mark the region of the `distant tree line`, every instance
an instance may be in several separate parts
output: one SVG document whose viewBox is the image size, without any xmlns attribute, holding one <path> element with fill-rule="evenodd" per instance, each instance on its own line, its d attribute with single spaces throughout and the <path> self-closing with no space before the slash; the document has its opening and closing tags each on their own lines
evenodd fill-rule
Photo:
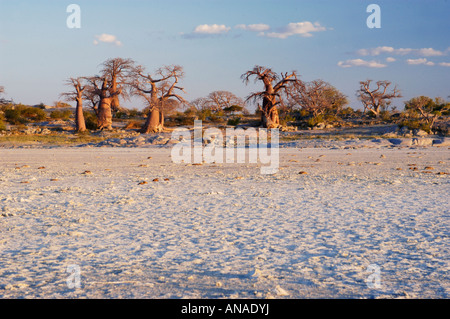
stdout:
<svg viewBox="0 0 450 319">
<path fill-rule="evenodd" d="M 400 90 L 388 80 L 374 82 L 370 80 L 361 81 L 356 95 L 363 107 L 362 111 L 354 110 L 348 106 L 348 98 L 334 86 L 320 79 L 313 80 L 308 82 L 301 80 L 296 71 L 277 73 L 268 67 L 256 66 L 240 76 L 245 85 L 252 81 L 261 84 L 262 89 L 247 96 L 245 100 L 228 91 L 215 91 L 206 96 L 187 102 L 183 96 L 184 90 L 180 83 L 184 77 L 184 69 L 180 65 L 162 66 L 152 73 L 131 59 L 113 58 L 102 62 L 98 75 L 88 76 L 72 77 L 65 81 L 70 90 L 60 95 L 67 101 L 76 102 L 75 117 L 76 132 L 82 132 L 88 129 L 112 130 L 113 115 L 118 118 L 126 114 L 130 116 L 141 114 L 145 116 L 145 121 L 138 127 L 141 133 L 161 132 L 164 128 L 166 115 L 171 114 L 177 124 L 185 124 L 185 118 L 208 120 L 212 122 L 219 121 L 225 116 L 228 120 L 227 124 L 236 125 L 240 123 L 242 117 L 250 114 L 246 106 L 249 103 L 254 103 L 259 122 L 255 124 L 267 128 L 278 128 L 290 122 L 304 121 L 305 125 L 312 127 L 324 122 L 335 122 L 354 117 L 366 117 L 389 122 L 393 109 L 392 100 L 402 97 Z M 449 116 L 449 103 L 440 98 L 434 99 L 420 95 L 405 102 L 404 110 L 398 119 L 399 125 L 431 132 L 440 116 Z M 45 113 L 23 105 L 15 105 L 1 97 L 5 89 L 0 85 L 0 120 L 3 125 L 5 120 L 13 124 L 22 124 L 45 119 Z M 142 112 L 135 110 L 128 110 L 121 106 L 120 101 L 128 99 L 139 96 L 147 105 Z M 67 111 L 52 111 L 50 118 L 67 119 L 69 115 Z M 55 107 L 68 107 L 67 103 L 55 101 Z M 87 112 L 83 109 L 85 101 L 92 112 Z M 181 107 L 185 112 L 180 112 Z"/>
</svg>

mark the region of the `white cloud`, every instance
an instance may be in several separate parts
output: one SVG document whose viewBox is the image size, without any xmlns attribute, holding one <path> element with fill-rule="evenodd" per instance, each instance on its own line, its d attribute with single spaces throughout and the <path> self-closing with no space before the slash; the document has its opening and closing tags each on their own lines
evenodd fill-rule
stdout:
<svg viewBox="0 0 450 319">
<path fill-rule="evenodd" d="M 408 59 L 406 60 L 407 64 L 412 65 L 422 65 L 433 66 L 434 64 L 434 62 L 429 61 L 425 58 L 420 58 L 418 59 Z"/>
<path fill-rule="evenodd" d="M 115 46 L 120 46 L 122 45 L 121 41 L 118 40 L 116 36 L 109 34 L 104 34 L 106 33 L 100 35 L 96 35 L 95 37 L 96 39 L 92 42 L 96 45 L 97 45 L 101 42 L 106 43 L 111 43 L 117 45 Z"/>
<path fill-rule="evenodd" d="M 421 56 L 442 56 L 446 54 L 441 51 L 430 48 L 422 48 L 418 49 L 408 48 L 400 48 L 396 49 L 392 47 L 386 46 L 378 46 L 380 47 L 365 49 L 361 49 L 355 52 L 361 56 L 376 56 L 385 53 L 400 55 L 415 54 Z"/>
<path fill-rule="evenodd" d="M 397 60 L 395 58 L 391 57 L 387 57 L 386 60 L 386 62 L 394 62 Z"/>
<path fill-rule="evenodd" d="M 191 32 L 186 34 L 184 33 L 180 33 L 181 36 L 186 39 L 195 39 L 200 38 L 211 37 L 219 35 L 228 33 L 231 29 L 231 27 L 227 27 L 226 25 L 210 24 L 212 25 L 206 24 L 202 24 L 204 25 L 199 25 Z"/>
<path fill-rule="evenodd" d="M 311 37 L 313 32 L 318 32 L 327 30 L 322 26 L 318 22 L 312 23 L 308 21 L 303 21 L 305 22 L 290 23 L 286 26 L 278 30 L 278 32 L 270 32 L 266 34 L 269 37 L 276 38 L 285 39 L 290 36 L 299 35 L 305 37 Z"/>
<path fill-rule="evenodd" d="M 417 50 L 418 54 L 422 56 L 442 56 L 445 54 L 441 51 L 439 51 L 432 48 L 422 48 Z"/>
<path fill-rule="evenodd" d="M 371 60 L 373 61 L 367 61 L 360 59 L 352 59 L 350 60 L 342 61 L 338 62 L 338 66 L 343 67 L 341 68 L 359 67 L 380 68 L 386 67 L 388 65 L 377 62 L 378 61 Z"/>
<path fill-rule="evenodd" d="M 236 29 L 240 29 L 248 31 L 258 32 L 262 32 L 270 30 L 270 26 L 266 24 L 252 24 L 250 25 L 240 24 L 235 26 Z"/>
<path fill-rule="evenodd" d="M 450 67 L 450 62 L 442 62 L 438 64 L 441 66 Z"/>
<path fill-rule="evenodd" d="M 391 47 L 384 46 L 382 47 L 373 48 L 369 49 L 361 49 L 356 52 L 359 55 L 364 56 L 369 56 L 367 55 L 375 56 L 384 53 L 393 53 L 395 48 Z"/>
<path fill-rule="evenodd" d="M 211 24 L 213 25 L 203 24 L 205 25 L 200 25 L 195 28 L 193 32 L 195 34 L 208 34 L 206 35 L 220 34 L 227 33 L 231 28 L 225 25 Z"/>
</svg>

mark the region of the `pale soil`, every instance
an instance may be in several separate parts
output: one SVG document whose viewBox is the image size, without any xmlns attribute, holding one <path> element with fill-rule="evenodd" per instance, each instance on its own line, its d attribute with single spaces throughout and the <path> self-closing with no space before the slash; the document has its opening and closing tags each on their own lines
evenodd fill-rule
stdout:
<svg viewBox="0 0 450 319">
<path fill-rule="evenodd" d="M 437 172 L 449 173 L 450 153 L 447 147 L 397 148 L 380 146 L 375 148 L 341 149 L 319 148 L 285 148 L 280 150 L 280 171 L 274 175 L 260 175 L 260 164 L 216 164 L 192 165 L 171 163 L 170 148 L 84 148 L 0 149 L 0 298 L 404 298 L 448 298 L 450 294 L 449 225 L 449 176 Z M 81 289 L 70 289 L 66 282 L 68 265 L 78 265 L 81 270 Z M 380 286 L 370 288 L 365 281 L 373 274 L 367 270 L 371 264 L 379 267 Z M 410 170 L 408 164 L 416 164 L 417 171 Z"/>
</svg>

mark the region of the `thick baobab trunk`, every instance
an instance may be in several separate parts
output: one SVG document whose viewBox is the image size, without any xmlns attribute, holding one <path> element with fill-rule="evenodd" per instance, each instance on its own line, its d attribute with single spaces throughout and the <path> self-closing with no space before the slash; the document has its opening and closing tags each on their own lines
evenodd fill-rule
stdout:
<svg viewBox="0 0 450 319">
<path fill-rule="evenodd" d="M 112 120 L 111 103 L 112 97 L 107 97 L 109 98 L 102 98 L 99 105 L 97 115 L 97 123 L 98 129 L 104 130 L 103 129 L 111 130 L 112 128 Z"/>
<path fill-rule="evenodd" d="M 76 131 L 78 132 L 82 132 L 86 131 L 86 126 L 84 117 L 83 113 L 82 104 L 82 100 L 81 98 L 77 98 L 76 111 L 75 117 Z"/>
<path fill-rule="evenodd" d="M 121 110 L 120 105 L 118 90 L 116 81 L 114 80 L 112 83 L 112 85 L 110 91 L 112 96 L 111 105 L 111 110 L 115 112 L 119 111 Z"/>
<path fill-rule="evenodd" d="M 276 106 L 275 107 L 274 102 L 267 98 L 263 98 L 263 104 L 261 118 L 261 123 L 264 128 L 277 128 L 280 126 L 278 110 Z"/>
<path fill-rule="evenodd" d="M 145 134 L 161 132 L 164 128 L 164 119 L 163 112 L 159 110 L 159 109 L 155 107 L 150 112 L 144 125 L 141 130 L 141 132 Z"/>
</svg>

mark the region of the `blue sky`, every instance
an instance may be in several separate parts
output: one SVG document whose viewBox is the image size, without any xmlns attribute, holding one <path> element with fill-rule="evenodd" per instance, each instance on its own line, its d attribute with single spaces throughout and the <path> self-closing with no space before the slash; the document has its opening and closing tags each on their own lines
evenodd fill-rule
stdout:
<svg viewBox="0 0 450 319">
<path fill-rule="evenodd" d="M 26 104 L 53 103 L 66 88 L 63 83 L 69 77 L 93 75 L 99 72 L 99 64 L 111 57 L 131 58 L 151 71 L 165 65 L 178 64 L 184 67 L 186 75 L 182 83 L 186 90 L 185 98 L 189 100 L 208 95 L 211 91 L 226 90 L 244 98 L 251 92 L 261 88 L 257 85 L 244 85 L 239 76 L 256 65 L 271 67 L 276 73 L 296 70 L 303 80 L 323 79 L 336 87 L 349 97 L 353 108 L 361 108 L 354 95 L 362 79 L 389 80 L 398 85 L 404 97 L 393 102 L 402 110 L 404 100 L 420 95 L 448 98 L 450 89 L 450 0 L 335 1 L 251 0 L 247 1 L 221 0 L 87 1 L 40 1 L 0 0 L 0 85 L 5 87 L 5 96 Z M 68 15 L 65 8 L 72 3 L 81 7 L 81 28 L 68 28 L 66 22 Z M 367 6 L 373 3 L 379 5 L 381 12 L 381 28 L 367 28 L 366 19 L 371 13 L 366 12 Z M 123 102 L 126 107 L 142 107 L 139 101 Z"/>
</svg>

